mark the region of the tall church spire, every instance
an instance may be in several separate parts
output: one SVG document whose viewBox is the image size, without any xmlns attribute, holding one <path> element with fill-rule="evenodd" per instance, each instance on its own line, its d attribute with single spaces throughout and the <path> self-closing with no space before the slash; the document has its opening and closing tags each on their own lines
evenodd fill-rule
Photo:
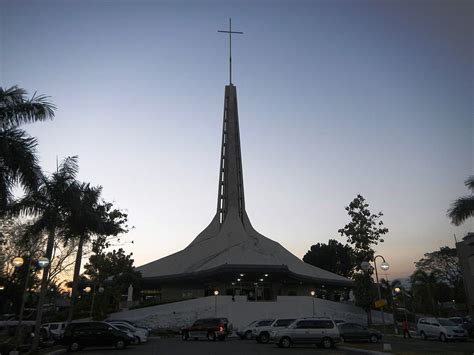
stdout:
<svg viewBox="0 0 474 355">
<path fill-rule="evenodd" d="M 231 84 L 226 86 L 225 92 L 221 153 L 220 165 L 217 210 L 220 224 L 223 223 L 228 213 L 231 209 L 235 209 L 241 221 L 244 222 L 245 204 L 241 154 L 239 124 L 236 87 Z"/>
</svg>

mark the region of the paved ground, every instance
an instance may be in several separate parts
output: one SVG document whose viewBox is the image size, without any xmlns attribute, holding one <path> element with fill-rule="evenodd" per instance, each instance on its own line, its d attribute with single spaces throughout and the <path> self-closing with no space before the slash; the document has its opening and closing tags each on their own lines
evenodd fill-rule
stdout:
<svg viewBox="0 0 474 355">
<path fill-rule="evenodd" d="M 350 346 L 368 350 L 381 351 L 383 350 L 383 343 L 390 343 L 392 348 L 392 353 L 397 354 L 447 354 L 458 355 L 465 354 L 474 355 L 474 342 L 471 341 L 467 342 L 453 342 L 443 343 L 438 340 L 432 340 L 424 341 L 418 338 L 404 339 L 401 337 L 387 336 L 381 344 L 370 344 L 364 343 L 354 344 L 350 344 Z"/>
<path fill-rule="evenodd" d="M 293 355 L 306 354 L 329 355 L 356 354 L 356 352 L 349 351 L 348 346 L 362 351 L 366 350 L 373 351 L 382 351 L 383 347 L 382 344 L 365 344 L 367 343 L 353 344 L 346 343 L 339 346 L 341 347 L 331 350 L 325 350 L 317 348 L 313 346 L 296 346 L 289 349 L 281 349 L 272 344 L 263 345 L 258 344 L 254 341 L 244 341 L 234 338 L 230 338 L 223 342 L 209 342 L 205 340 L 184 342 L 178 337 L 176 338 L 151 338 L 148 343 L 136 346 L 131 346 L 124 350 L 118 351 L 114 349 L 98 348 L 86 349 L 76 354 L 91 355 L 113 354 L 128 355 L 134 354 L 167 355 L 178 355 L 182 354 L 203 355 L 241 355 L 246 354 L 271 355 L 275 354 L 280 355 L 286 354 Z M 406 339 L 395 337 L 387 337 L 384 342 L 390 343 L 394 354 L 447 354 L 458 355 L 465 354 L 474 355 L 474 342 L 470 342 L 442 343 L 438 341 L 425 341 L 418 339 Z"/>
<path fill-rule="evenodd" d="M 86 349 L 75 354 L 92 355 L 112 354 L 119 355 L 143 354 L 158 355 L 179 355 L 183 354 L 200 355 L 251 355 L 256 354 L 260 355 L 287 354 L 293 355 L 308 354 L 327 355 L 325 354 L 340 355 L 347 354 L 347 351 L 338 349 L 326 351 L 322 349 L 318 349 L 314 346 L 300 346 L 288 349 L 281 349 L 273 344 L 259 344 L 254 341 L 245 341 L 235 338 L 226 339 L 225 341 L 210 342 L 205 340 L 195 341 L 193 340 L 184 342 L 179 338 L 164 338 L 160 339 L 152 338 L 148 343 L 135 346 L 119 351 L 112 349 L 99 348 L 93 349 Z"/>
</svg>

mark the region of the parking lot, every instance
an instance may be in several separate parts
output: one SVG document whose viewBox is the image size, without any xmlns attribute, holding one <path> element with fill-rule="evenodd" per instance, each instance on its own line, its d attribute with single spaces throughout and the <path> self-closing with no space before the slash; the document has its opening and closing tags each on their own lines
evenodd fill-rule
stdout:
<svg viewBox="0 0 474 355">
<path fill-rule="evenodd" d="M 152 337 L 147 343 L 136 346 L 131 346 L 123 350 L 116 350 L 112 348 L 89 348 L 77 353 L 87 355 L 115 354 L 128 355 L 134 354 L 167 355 L 182 354 L 205 355 L 228 355 L 257 354 L 261 355 L 282 354 L 291 354 L 296 355 L 303 354 L 331 354 L 336 355 L 352 353 L 355 354 L 361 354 L 363 350 L 376 351 L 382 351 L 382 344 L 349 344 L 347 343 L 338 345 L 335 349 L 327 350 L 322 349 L 311 346 L 295 346 L 289 349 L 280 349 L 274 344 L 259 344 L 254 341 L 245 341 L 235 338 L 229 338 L 222 342 L 218 341 L 214 342 L 210 342 L 205 340 L 197 341 L 182 341 L 180 337 L 170 338 L 160 338 Z M 425 341 L 418 339 L 405 339 L 397 337 L 390 337 L 385 339 L 385 342 L 391 344 L 394 354 L 449 354 L 456 355 L 467 354 L 472 355 L 474 352 L 474 342 L 469 342 L 443 343 L 433 340 L 429 341 Z M 352 352 L 350 348 L 355 348 Z"/>
<path fill-rule="evenodd" d="M 280 354 L 292 354 L 296 355 L 303 354 L 315 354 L 316 346 L 299 346 L 288 349 L 280 349 L 274 344 L 259 344 L 254 341 L 244 341 L 237 338 L 230 338 L 223 341 L 210 342 L 206 340 L 195 341 L 193 340 L 183 342 L 179 336 L 174 338 L 151 338 L 147 343 L 136 346 L 131 346 L 124 350 L 120 350 L 100 348 L 94 348 L 86 349 L 76 354 L 99 355 L 103 354 L 128 355 L 134 354 L 167 355 L 182 354 L 205 355 L 238 355 L 257 354 L 261 355 Z M 336 349 L 330 350 L 317 349 L 317 354 L 332 354 L 334 355 L 347 354 L 347 350 Z"/>
</svg>

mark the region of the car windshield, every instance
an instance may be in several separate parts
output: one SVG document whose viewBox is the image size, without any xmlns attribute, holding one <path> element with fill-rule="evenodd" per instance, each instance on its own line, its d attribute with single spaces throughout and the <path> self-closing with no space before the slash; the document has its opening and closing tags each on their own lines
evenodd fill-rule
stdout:
<svg viewBox="0 0 474 355">
<path fill-rule="evenodd" d="M 55 330 L 59 328 L 59 324 L 51 324 L 50 327 L 51 330 Z"/>
<path fill-rule="evenodd" d="M 457 324 L 448 319 L 439 318 L 438 321 L 441 324 L 439 325 L 446 326 L 456 326 Z"/>
<path fill-rule="evenodd" d="M 259 327 L 264 326 L 268 326 L 272 324 L 273 322 L 273 320 L 263 320 L 265 321 L 261 321 L 256 325 Z"/>
</svg>

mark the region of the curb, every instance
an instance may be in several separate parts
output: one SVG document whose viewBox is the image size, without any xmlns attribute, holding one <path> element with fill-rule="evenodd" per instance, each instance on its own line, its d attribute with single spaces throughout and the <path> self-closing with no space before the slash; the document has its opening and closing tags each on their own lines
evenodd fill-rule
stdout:
<svg viewBox="0 0 474 355">
<path fill-rule="evenodd" d="M 56 349 L 58 350 L 54 350 L 50 352 L 43 354 L 46 355 L 59 355 L 64 354 L 68 351 L 65 349 Z"/>
<path fill-rule="evenodd" d="M 366 354 L 377 355 L 384 355 L 391 354 L 391 351 L 390 353 L 386 352 L 382 352 L 378 351 L 361 349 L 357 348 L 348 347 L 344 346 L 343 347 L 339 346 L 337 348 L 342 350 L 349 351 L 357 352 Z"/>
</svg>

